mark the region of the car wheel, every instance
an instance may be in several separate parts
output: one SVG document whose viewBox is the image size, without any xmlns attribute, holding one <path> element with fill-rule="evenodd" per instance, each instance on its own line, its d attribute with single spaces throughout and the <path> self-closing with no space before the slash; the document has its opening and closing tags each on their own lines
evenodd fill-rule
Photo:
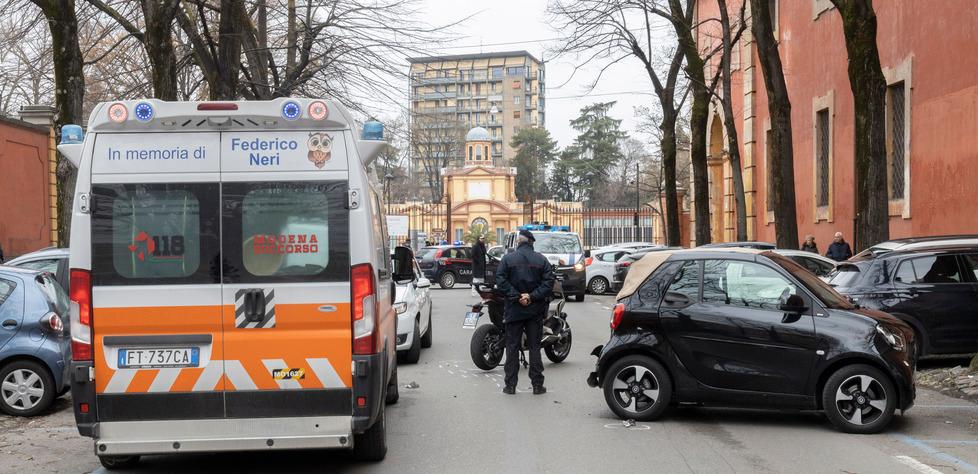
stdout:
<svg viewBox="0 0 978 474">
<path fill-rule="evenodd" d="M 356 460 L 374 462 L 382 461 L 385 457 L 387 452 L 386 435 L 386 423 L 385 419 L 386 405 L 381 408 L 379 416 L 375 423 L 363 433 L 354 435 L 354 439 L 353 456 Z"/>
<path fill-rule="evenodd" d="M 135 455 L 133 456 L 99 456 L 99 460 L 103 467 L 108 470 L 116 470 L 129 469 L 137 467 L 141 456 Z"/>
<path fill-rule="evenodd" d="M 414 364 L 418 362 L 420 358 L 421 345 L 419 323 L 415 318 L 412 339 L 412 345 L 404 354 L 404 362 Z"/>
<path fill-rule="evenodd" d="M 456 276 L 451 272 L 444 272 L 439 281 L 440 287 L 444 289 L 450 289 L 454 287 L 456 282 Z"/>
<path fill-rule="evenodd" d="M 576 294 L 575 297 L 575 301 L 577 302 L 581 302 L 585 301 L 585 293 L 581 292 L 583 293 Z"/>
<path fill-rule="evenodd" d="M 603 277 L 598 276 L 592 279 L 588 285 L 589 291 L 593 294 L 599 295 L 603 294 L 608 290 L 609 284 L 607 280 Z"/>
<path fill-rule="evenodd" d="M 672 393 L 671 379 L 662 365 L 649 357 L 638 355 L 632 355 L 620 359 L 610 366 L 604 379 L 603 390 L 607 405 L 619 418 L 646 421 L 651 421 L 659 418 L 669 405 Z"/>
<path fill-rule="evenodd" d="M 8 415 L 29 417 L 39 414 L 48 408 L 54 400 L 56 393 L 52 376 L 47 368 L 41 364 L 30 360 L 16 360 L 4 366 L 0 371 L 0 410 Z"/>
<path fill-rule="evenodd" d="M 388 405 L 393 405 L 397 403 L 399 399 L 399 390 L 397 374 L 397 369 L 395 366 L 393 373 L 389 382 L 386 388 L 385 403 Z"/>
<path fill-rule="evenodd" d="M 822 395 L 823 407 L 828 418 L 837 429 L 844 432 L 862 434 L 879 433 L 890 423 L 895 409 L 897 393 L 890 379 L 881 371 L 869 365 L 857 364 L 843 367 L 831 375 L 825 385 Z"/>
<path fill-rule="evenodd" d="M 421 348 L 430 348 L 433 342 L 433 338 L 432 334 L 433 330 L 431 317 L 432 311 L 429 306 L 427 331 L 421 338 Z"/>
</svg>

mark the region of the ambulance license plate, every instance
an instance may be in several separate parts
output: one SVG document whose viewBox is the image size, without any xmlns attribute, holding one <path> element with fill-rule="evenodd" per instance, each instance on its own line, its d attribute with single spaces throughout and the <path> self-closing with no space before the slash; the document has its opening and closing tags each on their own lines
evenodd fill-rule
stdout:
<svg viewBox="0 0 978 474">
<path fill-rule="evenodd" d="M 118 350 L 118 368 L 161 368 L 184 367 L 199 367 L 199 348 L 194 347 L 186 348 L 154 348 L 122 349 Z"/>
<path fill-rule="evenodd" d="M 463 322 L 462 327 L 466 329 L 473 329 L 478 325 L 478 320 L 481 316 L 481 312 L 469 312 L 465 314 Z"/>
</svg>

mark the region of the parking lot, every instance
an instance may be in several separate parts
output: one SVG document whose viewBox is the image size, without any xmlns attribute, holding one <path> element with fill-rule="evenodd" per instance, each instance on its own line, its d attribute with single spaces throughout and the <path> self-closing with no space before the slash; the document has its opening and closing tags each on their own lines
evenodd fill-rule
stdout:
<svg viewBox="0 0 978 474">
<path fill-rule="evenodd" d="M 477 369 L 469 358 L 469 331 L 460 327 L 466 303 L 475 301 L 467 289 L 432 290 L 434 309 L 434 346 L 423 351 L 419 364 L 399 367 L 400 402 L 388 409 L 388 457 L 382 464 L 358 465 L 340 452 L 295 452 L 145 457 L 137 472 L 205 472 L 229 470 L 241 472 L 319 472 L 328 471 L 387 472 L 587 472 L 601 471 L 644 472 L 914 472 L 978 472 L 978 405 L 919 389 L 916 406 L 894 422 L 886 433 L 871 436 L 845 435 L 834 430 L 821 414 L 686 407 L 671 411 L 662 421 L 627 427 L 608 410 L 600 390 L 587 387 L 585 379 L 593 364 L 590 349 L 606 341 L 611 296 L 588 296 L 584 303 L 569 303 L 565 308 L 574 332 L 574 346 L 568 360 L 558 365 L 545 360 L 547 395 L 530 395 L 526 371 L 522 372 L 517 396 L 502 395 L 502 368 L 487 372 Z M 0 418 L 1 472 L 101 472 L 89 440 L 76 434 L 69 402 L 62 398 L 48 415 L 32 419 Z"/>
</svg>

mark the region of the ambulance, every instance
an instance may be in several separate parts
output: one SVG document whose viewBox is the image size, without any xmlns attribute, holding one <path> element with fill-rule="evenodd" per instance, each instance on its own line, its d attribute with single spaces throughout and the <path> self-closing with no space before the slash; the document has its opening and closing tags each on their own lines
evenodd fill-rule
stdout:
<svg viewBox="0 0 978 474">
<path fill-rule="evenodd" d="M 397 401 L 395 312 L 393 308 L 393 273 L 380 190 L 370 165 L 386 145 L 379 122 L 365 123 L 363 137 L 355 136 L 356 123 L 344 106 L 328 100 L 282 98 L 270 101 L 205 102 L 121 101 L 96 105 L 84 136 L 78 126 L 63 126 L 61 150 L 78 168 L 71 224 L 70 277 L 73 408 L 79 433 L 94 439 L 94 452 L 106 468 L 127 468 L 138 462 L 140 455 L 227 451 L 346 448 L 361 460 L 380 460 L 386 455 L 385 406 Z"/>
</svg>

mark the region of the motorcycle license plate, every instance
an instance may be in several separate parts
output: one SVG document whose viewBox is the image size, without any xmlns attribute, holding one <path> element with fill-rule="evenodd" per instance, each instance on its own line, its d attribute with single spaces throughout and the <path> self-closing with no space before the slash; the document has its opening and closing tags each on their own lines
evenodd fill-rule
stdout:
<svg viewBox="0 0 978 474">
<path fill-rule="evenodd" d="M 473 329 L 478 325 L 478 320 L 481 316 L 481 312 L 469 312 L 465 314 L 463 322 L 462 327 L 468 329 Z"/>
</svg>

